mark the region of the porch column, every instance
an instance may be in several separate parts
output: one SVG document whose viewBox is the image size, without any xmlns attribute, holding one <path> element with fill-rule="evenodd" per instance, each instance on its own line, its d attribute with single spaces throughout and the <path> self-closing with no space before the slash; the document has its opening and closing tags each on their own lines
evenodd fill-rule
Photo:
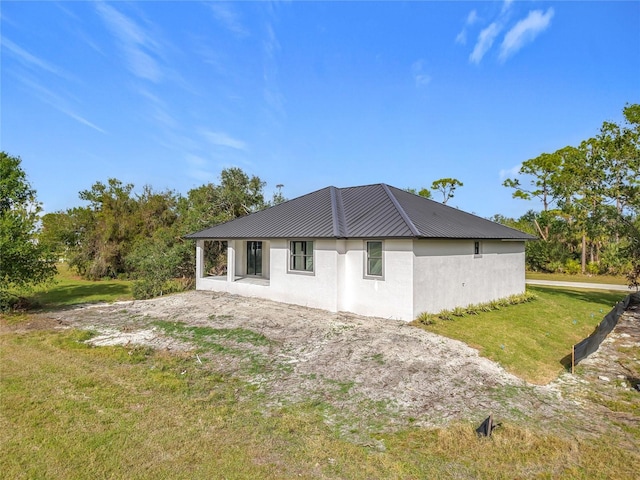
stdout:
<svg viewBox="0 0 640 480">
<path fill-rule="evenodd" d="M 196 279 L 204 278 L 204 240 L 198 239 L 196 242 Z"/>
<path fill-rule="evenodd" d="M 231 282 L 235 281 L 236 247 L 236 240 L 227 240 L 227 281 Z"/>
</svg>

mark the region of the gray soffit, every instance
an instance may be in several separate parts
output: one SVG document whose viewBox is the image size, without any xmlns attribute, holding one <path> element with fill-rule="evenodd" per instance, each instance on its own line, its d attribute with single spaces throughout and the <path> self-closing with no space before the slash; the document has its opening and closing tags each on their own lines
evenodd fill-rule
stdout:
<svg viewBox="0 0 640 480">
<path fill-rule="evenodd" d="M 533 240 L 535 237 L 488 220 L 384 184 L 370 185 L 344 188 L 328 187 L 251 214 L 190 234 L 186 238 L 205 239 L 330 238 L 437 238 L 523 240 Z"/>
</svg>

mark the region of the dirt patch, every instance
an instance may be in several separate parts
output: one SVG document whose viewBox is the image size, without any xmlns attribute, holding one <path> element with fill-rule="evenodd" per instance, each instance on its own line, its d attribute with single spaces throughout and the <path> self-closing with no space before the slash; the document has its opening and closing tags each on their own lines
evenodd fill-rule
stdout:
<svg viewBox="0 0 640 480">
<path fill-rule="evenodd" d="M 560 419 L 570 415 L 589 432 L 590 410 L 575 407 L 584 401 L 573 394 L 592 378 L 587 374 L 584 380 L 568 375 L 548 386 L 533 386 L 512 375 L 465 344 L 392 320 L 330 312 L 258 299 L 215 293 L 194 291 L 156 299 L 86 307 L 39 315 L 53 324 L 90 329 L 98 333 L 92 340 L 95 345 L 140 344 L 160 348 L 194 352 L 194 363 L 238 376 L 254 384 L 266 396 L 265 408 L 301 401 L 322 402 L 331 407 L 327 417 L 330 422 L 343 413 L 370 425 L 378 423 L 384 429 L 399 425 L 436 426 L 454 420 L 471 420 L 478 423 L 491 412 L 496 419 L 556 428 Z M 248 337 L 242 332 L 251 332 L 255 337 Z M 198 341 L 194 333 L 204 335 Z"/>
<path fill-rule="evenodd" d="M 597 429 L 600 424 L 613 424 L 635 434 L 627 437 L 627 441 L 633 445 L 636 450 L 640 448 L 640 304 L 632 305 L 619 319 L 615 328 L 602 343 L 598 350 L 578 364 L 575 375 L 566 374 L 560 377 L 552 386 L 564 391 L 564 395 L 573 400 L 577 407 L 591 418 L 591 428 Z"/>
</svg>

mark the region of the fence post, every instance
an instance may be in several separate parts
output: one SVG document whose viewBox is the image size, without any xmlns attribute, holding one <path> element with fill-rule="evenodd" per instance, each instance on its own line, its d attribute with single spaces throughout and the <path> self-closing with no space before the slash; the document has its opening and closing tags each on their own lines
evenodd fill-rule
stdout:
<svg viewBox="0 0 640 480">
<path fill-rule="evenodd" d="M 575 345 L 572 345 L 571 364 L 571 374 L 574 374 L 575 356 Z"/>
</svg>

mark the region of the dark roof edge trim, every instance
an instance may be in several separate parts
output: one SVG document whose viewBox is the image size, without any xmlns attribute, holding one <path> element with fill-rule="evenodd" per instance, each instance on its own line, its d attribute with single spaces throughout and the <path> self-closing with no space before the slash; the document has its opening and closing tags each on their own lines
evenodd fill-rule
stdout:
<svg viewBox="0 0 640 480">
<path fill-rule="evenodd" d="M 401 206 L 386 184 L 381 184 L 382 187 L 395 207 L 402 218 L 415 237 L 423 237 L 419 231 L 415 226 L 407 214 Z"/>
</svg>

